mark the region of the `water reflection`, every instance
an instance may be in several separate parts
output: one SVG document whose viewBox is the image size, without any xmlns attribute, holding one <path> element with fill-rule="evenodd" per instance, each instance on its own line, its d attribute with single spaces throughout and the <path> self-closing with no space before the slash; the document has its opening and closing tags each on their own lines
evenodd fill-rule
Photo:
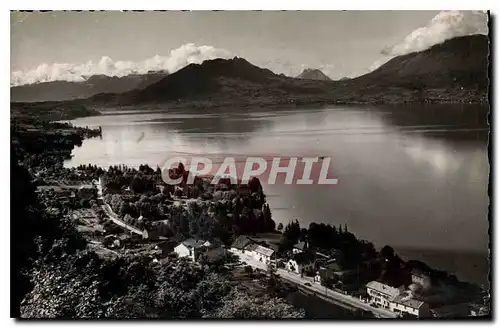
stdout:
<svg viewBox="0 0 500 328">
<path fill-rule="evenodd" d="M 221 160 L 225 156 L 332 156 L 331 175 L 339 179 L 339 186 L 304 185 L 266 185 L 265 190 L 276 220 L 285 223 L 297 217 L 304 225 L 314 222 L 326 222 L 337 225 L 346 223 L 352 232 L 381 246 L 388 244 L 400 249 L 406 247 L 447 250 L 463 250 L 487 253 L 488 235 L 487 207 L 488 203 L 487 186 L 488 172 L 486 107 L 468 106 L 422 106 L 418 108 L 408 106 L 343 107 L 317 109 L 246 109 L 241 111 L 210 114 L 177 112 L 110 116 L 76 119 L 73 123 L 84 126 L 102 125 L 103 139 L 85 140 L 83 146 L 74 150 L 74 157 L 67 165 L 90 163 L 106 166 L 116 164 L 138 165 L 145 162 L 151 165 L 162 165 L 166 158 L 181 154 L 188 155 L 204 155 Z"/>
<path fill-rule="evenodd" d="M 396 106 L 380 106 L 375 108 L 376 110 L 385 113 L 380 117 L 388 124 L 404 129 L 409 125 L 420 125 L 424 128 L 420 132 L 430 138 L 442 139 L 451 145 L 458 143 L 461 145 L 468 143 L 483 144 L 488 141 L 488 134 L 489 128 L 487 120 L 489 110 L 489 106 L 481 105 L 472 105 L 464 104 L 460 105 L 442 104 L 440 105 L 418 105 Z"/>
</svg>

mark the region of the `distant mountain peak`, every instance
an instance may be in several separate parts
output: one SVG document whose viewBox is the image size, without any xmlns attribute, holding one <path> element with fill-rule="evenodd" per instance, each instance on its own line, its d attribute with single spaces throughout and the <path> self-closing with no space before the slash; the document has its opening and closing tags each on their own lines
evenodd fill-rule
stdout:
<svg viewBox="0 0 500 328">
<path fill-rule="evenodd" d="M 204 78 L 221 76 L 244 79 L 251 80 L 262 80 L 276 75 L 270 70 L 258 67 L 252 64 L 245 59 L 240 57 L 234 57 L 229 59 L 219 58 L 207 60 L 204 61 L 200 64 L 191 64 L 173 74 L 173 78 L 180 76 L 186 76 L 193 73 L 202 74 Z"/>
<path fill-rule="evenodd" d="M 300 74 L 295 78 L 304 79 L 316 80 L 327 81 L 331 81 L 331 79 L 320 70 L 318 69 L 307 68 L 303 70 L 301 74 Z"/>
<path fill-rule="evenodd" d="M 120 77 L 101 74 L 92 75 L 83 77 L 83 81 L 54 81 L 37 83 L 11 87 L 11 101 L 20 102 L 55 101 L 59 101 L 88 98 L 100 93 L 121 93 L 130 91 L 136 89 L 142 89 L 158 81 L 169 74 L 165 71 L 153 71 L 146 74 L 132 74 Z"/>
<path fill-rule="evenodd" d="M 305 68 L 302 73 L 305 74 L 303 73 L 308 73 L 312 72 L 319 71 L 318 69 L 306 68 Z"/>
<path fill-rule="evenodd" d="M 227 59 L 225 58 L 218 58 L 206 60 L 201 63 L 202 64 L 192 64 L 188 66 L 208 67 L 206 66 L 217 65 L 236 65 L 249 66 L 256 67 L 249 62 L 245 59 L 244 58 L 235 56 L 235 57 Z"/>
</svg>

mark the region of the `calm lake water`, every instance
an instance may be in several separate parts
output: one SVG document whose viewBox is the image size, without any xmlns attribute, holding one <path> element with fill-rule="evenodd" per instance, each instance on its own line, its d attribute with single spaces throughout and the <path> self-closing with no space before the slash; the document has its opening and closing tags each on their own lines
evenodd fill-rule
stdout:
<svg viewBox="0 0 500 328">
<path fill-rule="evenodd" d="M 312 222 L 323 222 L 335 225 L 344 224 L 360 238 L 372 241 L 377 246 L 392 245 L 403 257 L 423 260 L 435 267 L 455 272 L 459 278 L 486 284 L 488 271 L 488 180 L 489 176 L 487 108 L 482 106 L 433 105 L 429 106 L 331 106 L 326 108 L 248 109 L 233 111 L 213 109 L 210 113 L 184 111 L 122 111 L 107 115 L 77 119 L 70 122 L 79 126 L 102 126 L 102 138 L 85 140 L 82 146 L 73 151 L 74 157 L 65 164 L 71 166 L 90 163 L 106 167 L 115 164 L 162 166 L 166 159 L 178 155 L 207 155 L 217 160 L 227 155 L 296 156 L 331 156 L 330 173 L 339 180 L 338 185 L 263 185 L 275 220 L 285 224 L 296 217 L 305 228 Z"/>
</svg>

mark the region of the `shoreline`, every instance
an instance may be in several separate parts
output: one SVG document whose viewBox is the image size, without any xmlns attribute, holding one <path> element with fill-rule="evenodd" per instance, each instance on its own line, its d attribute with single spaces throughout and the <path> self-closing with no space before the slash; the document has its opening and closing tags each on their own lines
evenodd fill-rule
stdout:
<svg viewBox="0 0 500 328">
<path fill-rule="evenodd" d="M 76 172 L 76 170 L 74 169 L 70 169 L 70 170 L 63 172 L 52 172 L 51 174 L 53 178 L 54 176 L 56 180 L 57 179 L 65 176 L 63 175 L 66 174 L 69 172 Z M 86 175 L 89 177 L 91 177 L 93 173 L 92 174 L 89 170 L 88 172 L 84 173 L 84 177 Z M 102 173 L 106 173 L 105 171 Z M 57 149 L 57 148 L 58 147 L 54 148 Z M 62 160 L 62 158 L 59 159 Z M 147 172 L 147 171 L 148 170 L 144 171 Z M 109 173 L 109 168 L 108 171 Z M 64 138 L 63 136 L 62 138 Z M 446 274 L 448 274 L 447 272 Z M 97 171 L 97 168 L 96 169 Z"/>
<path fill-rule="evenodd" d="M 429 264 L 431 267 L 449 272 L 454 272 L 460 280 L 484 286 L 487 290 L 491 285 L 490 278 L 490 257 L 488 253 L 478 251 L 456 250 L 443 249 L 415 248 L 399 247 L 395 246 L 394 249 L 404 260 L 418 260 Z M 483 275 L 470 269 L 471 266 L 484 268 L 486 273 Z M 463 270 L 452 270 L 460 266 Z"/>
<path fill-rule="evenodd" d="M 489 257 L 487 252 L 482 252 L 478 250 L 455 250 L 443 248 L 432 248 L 399 246 L 393 245 L 395 252 L 405 260 L 418 260 L 430 265 L 432 268 L 444 271 L 457 276 L 462 281 L 482 285 L 488 287 L 489 265 Z M 470 256 L 478 260 L 471 265 L 478 265 L 485 268 L 485 275 L 466 268 L 470 263 Z M 98 165 L 96 166 L 108 171 L 110 167 L 119 166 L 124 164 L 110 164 L 105 166 Z M 134 165 L 127 164 L 126 167 L 137 169 L 142 165 L 148 165 L 147 163 Z M 77 167 L 66 165 L 70 159 L 64 160 L 64 168 L 73 169 Z M 317 221 L 318 224 L 332 224 L 331 222 L 325 221 Z M 375 246 L 378 251 L 386 244 Z M 280 222 L 284 225 L 289 222 Z M 461 270 L 454 270 L 457 268 L 461 268 Z M 459 262 L 464 265 L 457 264 Z"/>
<path fill-rule="evenodd" d="M 465 101 L 460 97 L 455 97 L 437 100 L 431 99 L 422 101 L 420 100 L 404 99 L 396 101 L 389 101 L 380 99 L 372 100 L 356 100 L 334 99 L 324 98 L 320 97 L 315 99 L 283 97 L 283 99 L 270 101 L 252 100 L 242 102 L 238 102 L 222 100 L 213 101 L 201 99 L 199 100 L 184 100 L 180 102 L 167 101 L 163 102 L 150 102 L 120 105 L 121 104 L 96 104 L 88 103 L 86 99 L 82 99 L 59 101 L 31 102 L 10 102 L 11 111 L 17 112 L 20 108 L 32 109 L 36 108 L 43 109 L 47 107 L 55 107 L 61 112 L 62 120 L 70 120 L 83 117 L 99 116 L 102 112 L 106 112 L 134 110 L 140 111 L 141 108 L 155 106 L 169 107 L 164 110 L 181 109 L 203 110 L 218 109 L 233 109 L 237 108 L 236 112 L 256 107 L 269 108 L 284 108 L 291 107 L 298 108 L 321 107 L 332 105 L 360 106 L 381 105 L 385 105 L 389 106 L 396 105 L 456 105 L 491 105 L 488 98 L 478 98 L 473 101 Z M 89 112 L 84 114 L 72 113 L 64 114 L 64 111 L 71 111 L 76 109 L 68 106 L 80 105 L 83 110 Z"/>
</svg>

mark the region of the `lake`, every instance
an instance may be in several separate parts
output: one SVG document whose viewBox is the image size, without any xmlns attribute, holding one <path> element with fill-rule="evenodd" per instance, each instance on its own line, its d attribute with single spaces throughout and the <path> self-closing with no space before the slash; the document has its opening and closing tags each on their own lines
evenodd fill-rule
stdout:
<svg viewBox="0 0 500 328">
<path fill-rule="evenodd" d="M 331 156 L 330 172 L 340 182 L 336 185 L 263 185 L 275 221 L 285 224 L 296 218 L 305 228 L 312 222 L 322 222 L 334 225 L 344 225 L 359 238 L 370 240 L 378 247 L 391 244 L 403 257 L 423 260 L 434 267 L 454 272 L 459 278 L 486 284 L 488 271 L 488 181 L 489 177 L 487 107 L 474 105 L 422 105 L 417 106 L 330 106 L 323 108 L 248 108 L 235 110 L 213 109 L 209 112 L 183 110 L 147 109 L 132 111 L 118 111 L 101 116 L 81 118 L 70 121 L 77 126 L 102 127 L 102 138 L 86 139 L 82 146 L 74 149 L 72 159 L 66 162 L 67 167 L 90 163 L 106 167 L 115 164 L 162 166 L 166 159 L 180 155 L 206 155 L 216 160 L 228 155 L 236 156 L 255 155 L 265 156 Z"/>
</svg>

